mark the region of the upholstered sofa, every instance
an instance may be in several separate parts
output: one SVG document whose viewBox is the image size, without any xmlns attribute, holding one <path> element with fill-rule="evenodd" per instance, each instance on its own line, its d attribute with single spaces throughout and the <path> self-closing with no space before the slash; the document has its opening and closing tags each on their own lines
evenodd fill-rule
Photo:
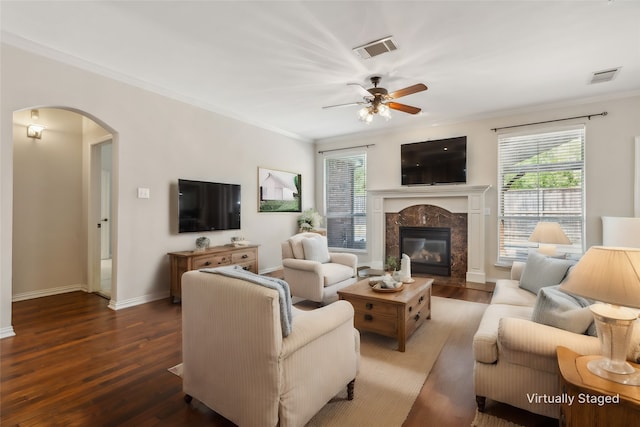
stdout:
<svg viewBox="0 0 640 427">
<path fill-rule="evenodd" d="M 540 403 L 534 396 L 556 396 L 560 394 L 556 348 L 561 345 L 581 354 L 600 354 L 600 344 L 597 337 L 588 335 L 587 331 L 595 334 L 595 328 L 591 325 L 592 317 L 585 304 L 575 308 L 579 326 L 561 324 L 568 320 L 561 314 L 558 321 L 565 329 L 531 320 L 540 316 L 541 301 L 537 294 L 560 292 L 557 285 L 570 273 L 571 262 L 530 254 L 527 262 L 513 262 L 510 279 L 497 280 L 492 299 L 483 316 L 473 340 L 475 392 L 479 410 L 483 410 L 487 398 L 550 417 L 559 418 L 559 405 Z M 525 276 L 542 290 L 535 293 L 535 286 L 522 286 L 521 279 Z M 555 277 L 549 278 L 552 268 L 556 271 Z M 575 332 L 584 328 L 584 332 Z"/>
<path fill-rule="evenodd" d="M 188 403 L 193 397 L 239 426 L 303 426 L 331 399 L 343 390 L 347 390 L 348 399 L 354 396 L 354 383 L 359 365 L 359 334 L 353 325 L 354 309 L 348 302 L 342 301 L 310 311 L 299 310 L 292 306 L 286 283 L 257 283 L 263 279 L 243 270 L 219 272 L 233 267 L 209 271 L 191 271 L 184 274 L 182 280 L 183 389 Z"/>
</svg>

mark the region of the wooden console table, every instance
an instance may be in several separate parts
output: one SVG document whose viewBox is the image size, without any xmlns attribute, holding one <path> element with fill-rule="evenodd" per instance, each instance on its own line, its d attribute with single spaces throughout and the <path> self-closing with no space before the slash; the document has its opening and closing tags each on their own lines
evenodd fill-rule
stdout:
<svg viewBox="0 0 640 427">
<path fill-rule="evenodd" d="M 398 339 L 398 351 L 405 352 L 406 341 L 417 328 L 427 319 L 431 318 L 431 287 L 434 279 L 414 277 L 415 283 L 405 283 L 403 291 L 391 293 L 381 293 L 373 291 L 369 284 L 369 279 L 365 279 L 338 291 L 339 298 L 348 301 L 353 305 L 355 313 L 354 318 L 354 326 L 358 329 L 369 331 Z"/>
<path fill-rule="evenodd" d="M 181 298 L 181 279 L 183 274 L 188 271 L 206 268 L 211 268 L 232 265 L 238 265 L 247 270 L 257 274 L 258 272 L 258 245 L 238 246 L 225 245 L 212 247 L 202 251 L 196 251 L 194 250 L 168 253 L 170 260 L 170 296 L 174 303 L 180 302 Z"/>
<path fill-rule="evenodd" d="M 560 392 L 564 397 L 560 415 L 560 426 L 625 427 L 637 424 L 640 419 L 640 387 L 621 384 L 600 377 L 590 372 L 586 366 L 589 361 L 600 356 L 582 356 L 565 347 L 557 347 L 557 356 L 560 372 Z M 637 368 L 636 364 L 631 364 Z"/>
</svg>

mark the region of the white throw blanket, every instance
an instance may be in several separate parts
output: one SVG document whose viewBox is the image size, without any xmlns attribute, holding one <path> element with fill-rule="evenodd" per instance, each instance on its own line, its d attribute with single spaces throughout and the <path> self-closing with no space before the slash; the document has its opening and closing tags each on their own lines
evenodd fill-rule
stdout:
<svg viewBox="0 0 640 427">
<path fill-rule="evenodd" d="M 292 327 L 292 304 L 290 291 L 288 283 L 280 279 L 259 275 L 245 270 L 239 266 L 226 266 L 224 267 L 201 269 L 202 272 L 219 274 L 248 281 L 268 288 L 277 290 L 279 295 L 280 313 L 281 324 L 283 337 L 287 336 L 291 333 Z"/>
</svg>

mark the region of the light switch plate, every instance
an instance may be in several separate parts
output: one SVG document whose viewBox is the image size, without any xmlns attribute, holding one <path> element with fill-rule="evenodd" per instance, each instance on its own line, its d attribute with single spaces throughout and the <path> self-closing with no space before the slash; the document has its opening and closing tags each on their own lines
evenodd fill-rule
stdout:
<svg viewBox="0 0 640 427">
<path fill-rule="evenodd" d="M 149 199 L 150 197 L 150 189 L 148 188 L 140 188 L 139 186 L 138 191 L 138 198 L 141 199 Z"/>
</svg>

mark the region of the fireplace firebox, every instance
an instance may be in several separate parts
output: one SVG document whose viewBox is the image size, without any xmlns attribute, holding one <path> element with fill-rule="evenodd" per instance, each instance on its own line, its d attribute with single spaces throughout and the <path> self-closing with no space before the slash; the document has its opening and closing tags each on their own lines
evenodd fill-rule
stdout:
<svg viewBox="0 0 640 427">
<path fill-rule="evenodd" d="M 399 245 L 401 254 L 407 254 L 411 260 L 411 269 L 412 273 L 416 273 L 431 274 L 441 276 L 451 276 L 451 229 L 446 227 L 399 227 L 399 234 L 400 240 Z"/>
</svg>

